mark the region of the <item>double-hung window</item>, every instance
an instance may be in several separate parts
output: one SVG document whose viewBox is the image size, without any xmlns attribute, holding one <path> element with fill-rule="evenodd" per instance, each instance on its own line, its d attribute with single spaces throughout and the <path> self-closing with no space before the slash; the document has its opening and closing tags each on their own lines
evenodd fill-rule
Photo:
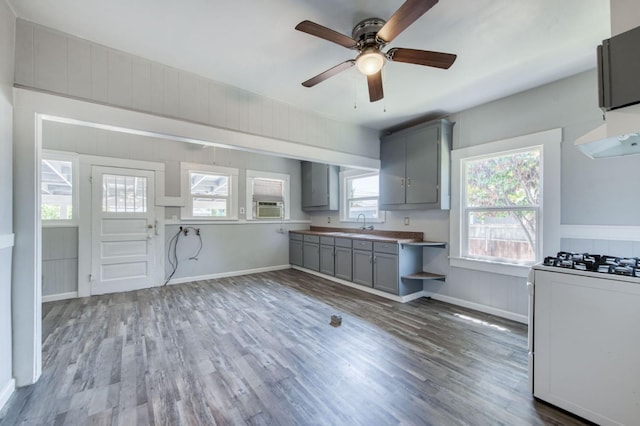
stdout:
<svg viewBox="0 0 640 426">
<path fill-rule="evenodd" d="M 246 174 L 247 180 L 247 187 L 246 192 L 247 196 L 246 203 L 247 208 L 246 215 L 247 220 L 290 219 L 289 195 L 290 191 L 290 177 L 288 174 L 251 170 L 247 170 Z"/>
<path fill-rule="evenodd" d="M 356 221 L 358 217 L 363 215 L 368 220 L 375 222 L 382 221 L 381 215 L 379 209 L 379 174 L 376 172 L 364 172 L 356 170 L 342 172 L 341 186 L 343 198 L 342 221 Z"/>
<path fill-rule="evenodd" d="M 463 186 L 462 191 L 464 239 L 463 244 L 463 257 L 519 264 L 531 264 L 537 260 L 539 251 L 539 235 L 541 183 L 541 167 L 542 147 L 538 146 L 517 151 L 503 152 L 477 158 L 462 159 Z"/>
<path fill-rule="evenodd" d="M 481 145 L 477 145 L 452 151 L 452 207 L 450 215 L 451 251 L 451 266 L 466 268 L 517 276 L 526 276 L 530 265 L 541 261 L 544 253 L 553 253 L 559 249 L 560 195 L 559 189 L 561 128 L 546 131 Z"/>
<path fill-rule="evenodd" d="M 237 179 L 238 173 L 237 169 L 186 163 L 181 163 L 182 170 L 183 192 L 186 196 L 185 206 L 182 210 L 182 219 L 220 220 L 237 219 L 236 207 L 237 201 Z"/>
<path fill-rule="evenodd" d="M 78 160 L 76 154 L 43 150 L 41 164 L 41 183 L 40 192 L 41 196 L 40 207 L 42 224 L 47 225 L 75 226 L 77 222 L 78 210 L 77 196 L 78 186 Z"/>
</svg>

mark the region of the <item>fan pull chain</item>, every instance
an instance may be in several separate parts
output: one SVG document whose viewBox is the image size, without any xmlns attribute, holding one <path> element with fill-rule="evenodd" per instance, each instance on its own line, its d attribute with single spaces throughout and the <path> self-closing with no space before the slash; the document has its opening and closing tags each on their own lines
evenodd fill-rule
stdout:
<svg viewBox="0 0 640 426">
<path fill-rule="evenodd" d="M 352 73 L 354 77 L 353 80 L 353 86 L 354 100 L 354 104 L 353 108 L 354 110 L 357 109 L 357 75 L 356 73 Z"/>
<path fill-rule="evenodd" d="M 381 76 L 383 87 L 386 87 L 386 73 L 382 71 Z M 387 112 L 386 105 L 386 97 L 383 97 L 383 112 L 385 113 Z"/>
</svg>

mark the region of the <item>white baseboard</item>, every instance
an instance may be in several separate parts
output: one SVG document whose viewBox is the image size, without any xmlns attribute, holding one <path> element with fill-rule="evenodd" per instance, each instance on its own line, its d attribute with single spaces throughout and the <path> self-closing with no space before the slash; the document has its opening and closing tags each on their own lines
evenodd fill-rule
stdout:
<svg viewBox="0 0 640 426">
<path fill-rule="evenodd" d="M 50 302 L 69 299 L 78 297 L 78 292 L 76 291 L 74 292 L 69 292 L 50 295 L 42 296 L 42 303 Z"/>
<path fill-rule="evenodd" d="M 9 399 L 15 390 L 15 381 L 12 377 L 12 379 L 8 380 L 10 381 L 4 385 L 0 391 L 0 410 L 2 409 Z"/>
<path fill-rule="evenodd" d="M 274 271 L 286 269 L 290 269 L 290 265 L 281 265 L 259 268 L 221 273 L 187 277 L 183 277 L 170 280 L 168 284 L 172 285 L 175 284 L 179 284 L 197 281 L 213 279 L 229 277 L 244 275 L 257 273 Z"/>
<path fill-rule="evenodd" d="M 423 292 L 425 296 L 429 296 L 433 299 L 478 311 L 490 314 L 525 324 L 528 324 L 528 317 L 525 315 L 518 314 L 485 305 L 456 298 L 444 295 L 436 294 L 430 294 L 427 292 Z"/>
<path fill-rule="evenodd" d="M 397 302 L 404 303 L 423 297 L 431 297 L 432 299 L 475 310 L 481 312 L 490 314 L 518 322 L 528 324 L 528 317 L 526 316 L 480 304 L 447 296 L 421 291 L 404 296 L 398 296 L 360 285 L 344 280 L 301 267 L 291 265 L 292 268 L 298 270 L 335 282 L 369 293 L 377 295 Z"/>
<path fill-rule="evenodd" d="M 311 274 L 346 286 L 391 300 L 402 303 L 405 303 L 424 296 L 422 291 L 403 296 L 395 295 L 358 284 L 311 270 L 299 266 L 291 265 L 291 268 Z"/>
</svg>

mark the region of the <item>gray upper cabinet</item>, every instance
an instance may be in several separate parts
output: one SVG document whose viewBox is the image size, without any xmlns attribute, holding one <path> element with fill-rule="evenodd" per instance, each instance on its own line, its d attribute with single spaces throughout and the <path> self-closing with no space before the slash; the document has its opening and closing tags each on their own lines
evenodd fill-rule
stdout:
<svg viewBox="0 0 640 426">
<path fill-rule="evenodd" d="M 302 211 L 339 211 L 339 167 L 326 164 L 317 163 L 301 161 L 302 189 Z"/>
<path fill-rule="evenodd" d="M 434 209 L 449 209 L 450 199 L 450 155 L 452 131 L 453 124 L 447 120 L 441 119 L 397 132 L 382 138 L 380 154 L 381 163 L 380 180 L 380 209 L 385 210 Z"/>
</svg>

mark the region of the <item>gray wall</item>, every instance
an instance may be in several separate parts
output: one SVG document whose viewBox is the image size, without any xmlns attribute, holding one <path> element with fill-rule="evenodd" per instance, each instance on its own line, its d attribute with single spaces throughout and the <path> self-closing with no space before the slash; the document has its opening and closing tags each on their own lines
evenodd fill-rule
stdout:
<svg viewBox="0 0 640 426">
<path fill-rule="evenodd" d="M 119 107 L 255 134 L 372 158 L 379 158 L 378 132 L 305 112 L 283 103 L 161 64 L 22 20 L 17 20 L 15 83 L 21 86 Z"/>
<path fill-rule="evenodd" d="M 301 209 L 301 173 L 299 161 L 285 158 L 223 148 L 205 147 L 199 145 L 52 122 L 45 122 L 43 129 L 43 148 L 99 156 L 165 163 L 165 196 L 180 196 L 180 161 L 204 164 L 212 164 L 239 169 L 238 195 L 240 208 L 246 205 L 246 169 L 290 174 L 290 212 L 292 220 L 307 220 L 307 216 Z M 189 224 L 201 230 L 203 248 L 198 260 L 188 260 L 196 251 L 198 241 L 194 234 L 181 238 L 178 252 L 180 265 L 173 278 L 198 277 L 288 265 L 288 229 L 307 228 L 305 224 L 290 224 L 285 222 L 266 224 L 245 223 L 239 224 Z M 77 240 L 77 228 L 45 228 L 43 234 L 43 289 L 47 295 L 54 294 L 52 285 L 63 276 L 70 276 L 77 267 L 77 244 L 73 252 L 72 242 Z M 179 225 L 167 225 L 165 235 L 165 253 L 170 239 L 176 234 Z M 165 211 L 165 218 L 169 219 L 174 215 L 180 217 L 179 207 L 167 207 Z M 59 283 L 56 292 L 77 291 L 77 284 L 72 287 L 67 284 Z M 55 240 L 63 241 L 64 250 L 51 251 L 46 248 L 56 245 Z M 86 214 L 88 206 L 80 200 L 80 214 Z M 167 264 L 165 270 L 171 271 Z"/>
<path fill-rule="evenodd" d="M 13 204 L 12 185 L 12 136 L 13 120 L 12 116 L 13 98 L 14 39 L 15 17 L 4 0 L 0 0 L 0 153 L 0 217 L 0 238 L 11 238 L 13 231 L 12 208 Z M 12 314 L 11 291 L 12 261 L 12 246 L 0 247 L 0 408 L 2 404 L 3 393 L 9 390 L 12 382 Z"/>
<path fill-rule="evenodd" d="M 596 85 L 596 71 L 592 70 L 537 88 L 451 115 L 450 119 L 455 122 L 453 134 L 453 148 L 461 148 L 555 128 L 563 128 L 561 171 L 561 218 L 561 225 L 640 225 L 637 213 L 640 209 L 640 200 L 628 191 L 634 183 L 640 181 L 639 156 L 591 160 L 574 147 L 574 140 L 601 124 L 602 112 L 597 108 Z M 446 283 L 426 282 L 424 289 L 434 294 L 521 316 L 527 315 L 526 279 L 459 268 L 448 267 L 447 250 L 425 249 L 424 254 L 424 268 L 429 271 L 448 274 Z M 393 229 L 423 232 L 426 240 L 449 241 L 449 214 L 445 211 L 407 211 L 403 212 L 386 212 L 386 223 L 375 225 L 377 229 Z M 640 242 L 622 241 L 562 239 L 560 244 L 563 249 L 582 251 L 606 251 L 612 254 L 639 255 Z M 338 215 L 319 214 L 312 215 L 312 224 L 318 226 L 353 226 L 353 224 L 340 224 Z M 410 217 L 410 226 L 404 226 L 404 217 Z M 331 225 L 327 224 L 327 216 L 331 216 Z"/>
</svg>

